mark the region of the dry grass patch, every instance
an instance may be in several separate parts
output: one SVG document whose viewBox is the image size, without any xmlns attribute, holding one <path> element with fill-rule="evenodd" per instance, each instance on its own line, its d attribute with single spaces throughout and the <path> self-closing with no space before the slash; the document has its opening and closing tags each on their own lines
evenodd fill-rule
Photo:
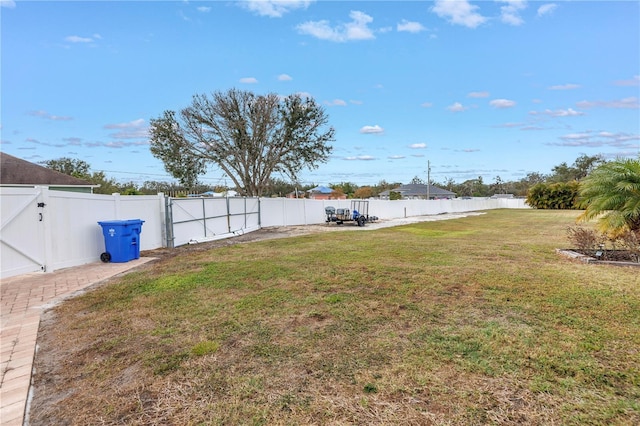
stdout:
<svg viewBox="0 0 640 426">
<path fill-rule="evenodd" d="M 171 258 L 56 307 L 41 333 L 31 419 L 33 424 L 427 424 L 637 424 L 640 420 L 640 335 L 640 280 L 636 270 L 579 264 L 555 255 L 554 248 L 564 246 L 565 228 L 575 220 L 576 212 L 524 211 L 492 211 L 480 216 L 363 232 L 335 232 L 233 246 Z"/>
</svg>

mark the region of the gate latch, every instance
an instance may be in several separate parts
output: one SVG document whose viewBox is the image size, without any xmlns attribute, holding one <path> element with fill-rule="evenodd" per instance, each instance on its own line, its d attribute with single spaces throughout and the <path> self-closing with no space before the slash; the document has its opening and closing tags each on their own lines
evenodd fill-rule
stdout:
<svg viewBox="0 0 640 426">
<path fill-rule="evenodd" d="M 43 208 L 45 207 L 45 203 L 43 202 L 38 202 L 37 205 L 38 208 Z"/>
</svg>

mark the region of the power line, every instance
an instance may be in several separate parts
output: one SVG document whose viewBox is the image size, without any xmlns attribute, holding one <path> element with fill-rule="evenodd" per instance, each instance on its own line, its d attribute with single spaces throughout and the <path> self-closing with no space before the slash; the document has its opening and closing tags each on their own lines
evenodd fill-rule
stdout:
<svg viewBox="0 0 640 426">
<path fill-rule="evenodd" d="M 155 176 L 172 179 L 176 179 L 173 176 L 166 174 L 139 172 L 117 171 L 112 170 L 94 170 L 100 172 L 107 173 L 128 174 L 140 176 L 142 178 L 145 176 Z M 214 182 L 219 182 L 224 180 L 227 176 L 222 176 L 220 177 L 203 177 L 198 179 L 202 180 L 206 180 Z"/>
</svg>

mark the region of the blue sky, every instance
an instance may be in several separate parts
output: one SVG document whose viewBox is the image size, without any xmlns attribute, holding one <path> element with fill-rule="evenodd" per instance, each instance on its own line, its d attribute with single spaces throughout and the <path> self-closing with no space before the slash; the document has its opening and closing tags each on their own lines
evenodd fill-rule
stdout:
<svg viewBox="0 0 640 426">
<path fill-rule="evenodd" d="M 462 181 L 480 176 L 487 182 L 520 179 L 530 172 L 549 173 L 554 165 L 573 162 L 579 155 L 637 156 L 640 150 L 640 2 L 632 1 L 142 1 L 1 1 L 1 150 L 32 162 L 64 157 L 79 158 L 120 181 L 173 180 L 148 150 L 147 124 L 165 111 L 187 107 L 193 95 L 237 88 L 259 93 L 308 94 L 324 107 L 337 134 L 331 161 L 301 175 L 302 183 L 329 184 L 347 181 L 366 186 L 383 180 L 406 183 L 415 176 L 425 179 L 428 161 L 433 181 Z M 213 166 L 202 181 L 213 185 L 225 182 L 224 174 Z"/>
</svg>

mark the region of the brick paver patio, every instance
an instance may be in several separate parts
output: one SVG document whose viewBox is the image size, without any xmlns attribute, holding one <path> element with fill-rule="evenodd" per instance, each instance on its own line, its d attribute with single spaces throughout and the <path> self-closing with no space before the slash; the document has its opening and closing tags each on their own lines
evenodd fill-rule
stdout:
<svg viewBox="0 0 640 426">
<path fill-rule="evenodd" d="M 35 273 L 2 279 L 0 286 L 1 291 L 0 324 L 0 422 L 3 426 L 22 425 L 25 421 L 25 413 L 31 380 L 31 374 L 41 313 L 48 307 L 65 299 L 83 289 L 130 270 L 155 258 L 144 257 L 124 263 L 93 263 L 77 267 L 63 269 L 50 273 Z"/>
</svg>

